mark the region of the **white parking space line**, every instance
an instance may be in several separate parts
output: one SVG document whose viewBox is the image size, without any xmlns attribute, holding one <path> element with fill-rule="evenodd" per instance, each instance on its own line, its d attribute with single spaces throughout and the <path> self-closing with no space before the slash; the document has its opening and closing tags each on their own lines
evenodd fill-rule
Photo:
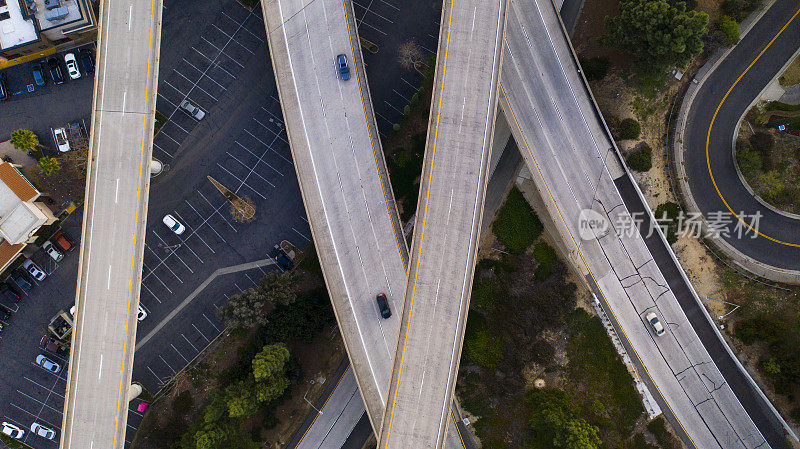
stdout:
<svg viewBox="0 0 800 449">
<path fill-rule="evenodd" d="M 159 304 L 161 304 L 161 300 L 158 297 L 158 296 L 153 293 L 146 285 L 143 281 L 140 284 L 154 297 Z"/>
<path fill-rule="evenodd" d="M 393 88 L 392 90 L 399 96 L 405 100 L 405 101 L 410 103 L 411 101 L 411 100 L 407 98 L 400 92 Z"/>
<path fill-rule="evenodd" d="M 310 242 L 311 240 L 311 239 L 307 237 L 303 234 L 298 231 L 294 228 L 292 227 L 291 229 L 296 233 L 306 240 L 306 241 Z"/>
<path fill-rule="evenodd" d="M 177 354 L 188 364 L 189 362 L 189 360 L 184 357 L 182 353 L 171 343 L 170 344 L 170 345 Z"/>
<path fill-rule="evenodd" d="M 248 130 L 244 129 L 245 132 L 265 146 L 288 163 L 293 166 L 293 161 L 285 157 L 273 149 L 272 148 L 270 144 L 268 144 L 258 137 L 256 136 Z M 276 136 L 280 136 L 279 135 L 273 132 Z"/>
<path fill-rule="evenodd" d="M 170 123 L 178 128 L 184 132 L 184 133 L 189 134 L 189 131 L 188 131 L 177 123 L 178 122 L 172 121 L 167 122 Z M 166 126 L 166 122 L 165 125 L 163 126 Z"/>
<path fill-rule="evenodd" d="M 155 235 L 162 244 L 163 245 L 158 245 L 168 251 L 167 259 L 170 255 L 175 255 L 180 262 L 192 273 L 195 273 L 182 258 L 178 255 L 176 251 L 179 248 L 168 248 L 175 245 L 170 245 L 165 241 L 154 231 L 151 234 Z"/>
<path fill-rule="evenodd" d="M 221 52 L 223 50 L 217 46 L 210 41 L 205 38 L 202 35 L 200 38 L 207 43 L 213 47 L 217 50 Z"/>
<path fill-rule="evenodd" d="M 238 65 L 242 68 L 244 68 L 244 65 L 242 64 L 237 60 L 231 56 L 224 52 L 221 52 L 220 54 L 225 56 L 231 61 Z M 233 40 L 232 41 L 233 43 Z"/>
<path fill-rule="evenodd" d="M 390 3 L 389 3 L 384 0 L 378 0 L 382 3 L 399 12 L 400 10 L 401 9 L 395 6 Z"/>
<path fill-rule="evenodd" d="M 173 375 L 177 374 L 177 373 L 167 362 L 161 355 L 158 355 L 159 359 L 173 372 Z"/>
<path fill-rule="evenodd" d="M 184 339 L 195 351 L 199 353 L 200 352 L 195 345 L 193 345 L 189 339 L 182 333 L 181 334 L 181 335 Z"/>
<path fill-rule="evenodd" d="M 180 94 L 184 96 L 184 98 L 188 97 L 188 94 L 183 93 L 182 91 L 170 83 L 165 79 L 163 79 L 159 81 L 163 81 L 166 85 L 170 87 Z"/>
<path fill-rule="evenodd" d="M 419 89 L 419 86 L 416 86 L 405 79 L 406 78 L 400 77 L 401 80 L 416 91 L 420 90 Z"/>
<path fill-rule="evenodd" d="M 40 416 L 29 411 L 12 402 L 9 402 L 9 406 L 10 405 L 27 414 L 34 417 L 34 421 L 42 423 L 46 425 L 54 430 L 60 430 L 60 426 L 51 423 L 39 417 Z M 26 428 L 26 426 L 22 426 L 22 428 Z M 28 434 L 28 432 L 25 433 Z"/>
<path fill-rule="evenodd" d="M 55 408 L 29 395 L 19 390 L 15 390 L 18 391 L 16 392 L 32 400 L 37 403 L 54 411 L 61 415 L 63 415 L 63 410 Z M 45 390 L 49 391 L 51 390 L 47 389 Z"/>
<path fill-rule="evenodd" d="M 180 146 L 181 144 L 182 143 L 167 134 L 164 130 L 163 126 L 161 130 L 159 133 L 159 134 L 164 136 L 171 140 Z"/>
<path fill-rule="evenodd" d="M 389 102 L 385 100 L 384 99 L 384 103 L 399 113 L 404 113 L 399 109 L 397 108 Z"/>
<path fill-rule="evenodd" d="M 210 58 L 198 50 L 193 46 L 190 47 L 190 48 L 199 54 L 210 62 L 213 62 L 213 59 Z"/>
<path fill-rule="evenodd" d="M 287 140 L 279 133 L 277 133 L 268 126 L 257 119 L 257 118 L 253 117 L 252 119 L 269 132 L 280 139 L 282 141 L 288 145 L 288 140 Z M 245 131 L 249 133 L 249 131 L 245 130 Z"/>
<path fill-rule="evenodd" d="M 228 170 L 221 164 L 217 163 L 217 166 L 234 178 L 238 180 L 241 184 L 239 188 L 235 190 L 236 194 L 240 190 L 242 186 L 246 186 L 254 193 L 263 199 L 267 201 L 267 198 L 259 192 L 256 189 L 249 185 L 243 180 Z M 267 181 L 270 186 L 275 187 L 275 185 Z"/>
<path fill-rule="evenodd" d="M 191 325 L 206 341 L 210 343 L 211 340 L 208 339 L 194 324 L 195 323 L 191 323 Z"/>
<path fill-rule="evenodd" d="M 203 312 L 202 316 L 218 331 L 216 332 L 221 332 L 221 331 Z"/>
<path fill-rule="evenodd" d="M 388 36 L 388 34 L 372 25 L 366 22 L 361 21 L 360 25 L 364 25 L 380 33 L 385 36 Z"/>
<path fill-rule="evenodd" d="M 197 233 L 196 236 L 202 243 L 206 245 L 209 250 L 213 253 L 216 254 L 216 253 L 210 245 Z M 193 211 L 197 214 L 199 218 L 203 219 L 203 216 L 187 201 L 189 200 L 185 200 L 185 201 Z"/>
<path fill-rule="evenodd" d="M 254 286 L 258 286 L 259 284 L 251 278 L 249 274 L 247 273 L 245 273 L 245 276 L 252 282 Z"/>
<path fill-rule="evenodd" d="M 255 52 L 251 50 L 238 41 L 238 40 L 235 39 L 231 41 L 237 44 L 242 48 L 254 56 Z"/>
<path fill-rule="evenodd" d="M 219 213 L 219 210 L 223 208 L 227 203 L 224 203 L 220 206 L 214 206 L 201 191 L 198 190 L 197 192 L 211 207 L 214 211 L 209 217 L 209 218 L 215 214 L 219 214 L 219 215 L 223 220 L 234 232 L 238 233 L 238 231 L 225 217 L 222 213 Z M 208 225 L 221 239 L 227 243 L 223 237 L 217 232 L 209 221 Z"/>
<path fill-rule="evenodd" d="M 211 25 L 215 28 L 221 33 L 226 36 L 229 40 L 232 39 L 232 35 L 227 34 L 227 33 L 217 26 L 216 25 L 212 23 Z"/>
<path fill-rule="evenodd" d="M 188 237 L 186 240 L 182 240 L 182 244 L 202 263 L 204 263 L 204 262 L 194 251 L 191 247 L 188 242 Z M 200 233 L 195 233 L 195 237 L 196 235 L 207 247 L 208 245 L 202 238 L 199 234 Z M 180 220 L 185 221 L 181 215 L 176 211 L 173 212 Z M 211 249 L 210 247 L 209 245 L 209 249 Z"/>
<path fill-rule="evenodd" d="M 23 376 L 24 379 L 40 388 L 47 390 L 54 394 L 62 398 L 66 397 L 62 394 L 60 394 L 42 385 L 35 381 L 28 378 L 26 377 L 28 376 Z"/>
<path fill-rule="evenodd" d="M 210 67 L 212 67 L 216 69 L 220 69 L 221 70 L 234 79 L 237 79 L 236 75 L 235 75 L 227 70 L 219 64 L 215 63 L 215 64 Z"/>
<path fill-rule="evenodd" d="M 154 145 L 157 149 L 166 154 L 171 158 L 173 157 L 171 153 L 168 152 L 162 148 L 154 142 L 153 143 L 153 147 Z"/>
<path fill-rule="evenodd" d="M 172 273 L 175 278 L 179 280 L 179 282 L 184 283 L 180 277 L 165 263 L 166 259 L 161 259 L 158 255 L 153 249 L 148 246 L 147 242 L 144 242 L 145 246 L 152 254 L 156 256 L 160 263 L 144 278 L 146 278 L 153 274 L 161 265 L 165 266 L 170 273 Z M 168 254 L 167 258 L 170 256 Z"/>
<path fill-rule="evenodd" d="M 156 379 L 159 383 L 159 385 L 163 385 L 164 383 L 161 377 L 159 377 L 148 365 L 147 368 L 150 372 Z"/>
<path fill-rule="evenodd" d="M 279 171 L 264 161 L 260 159 L 251 167 L 244 163 L 235 156 L 229 152 L 225 153 L 245 168 L 249 170 L 248 176 L 244 178 L 246 182 L 250 174 L 254 174 L 261 179 L 269 184 L 271 184 L 269 180 L 264 177 L 255 170 L 259 163 L 263 163 L 271 168 L 275 171 L 280 175 L 283 176 Z M 237 142 L 237 144 L 242 145 Z"/>
<path fill-rule="evenodd" d="M 384 120 L 389 124 L 392 125 L 395 123 L 393 121 L 387 118 L 381 114 L 379 112 L 375 111 L 375 115 Z"/>
<path fill-rule="evenodd" d="M 281 176 L 285 175 L 280 171 L 264 160 L 262 159 L 266 154 L 266 152 L 259 156 L 257 155 L 245 146 L 236 140 L 235 143 L 252 155 L 258 158 L 258 162 L 254 164 L 254 168 L 257 167 L 258 163 L 263 163 L 273 170 Z M 279 155 L 277 152 L 270 147 L 268 150 L 274 152 Z M 231 157 L 235 157 L 231 155 Z"/>
</svg>

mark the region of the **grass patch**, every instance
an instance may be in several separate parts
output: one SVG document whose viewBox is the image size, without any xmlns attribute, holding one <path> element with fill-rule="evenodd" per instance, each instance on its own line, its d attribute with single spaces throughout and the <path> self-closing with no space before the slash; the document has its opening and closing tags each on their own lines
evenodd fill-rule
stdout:
<svg viewBox="0 0 800 449">
<path fill-rule="evenodd" d="M 168 118 L 164 115 L 158 111 L 156 110 L 155 114 L 154 135 L 157 135 L 158 133 L 168 121 Z"/>
<path fill-rule="evenodd" d="M 492 225 L 492 231 L 499 241 L 513 254 L 519 254 L 524 252 L 542 232 L 543 226 L 522 194 L 517 188 L 513 187 L 501 208 L 495 221 Z"/>
<path fill-rule="evenodd" d="M 6 436 L 8 435 L 0 434 L 0 440 L 10 449 L 32 449 L 31 447 L 16 439 Z"/>
<path fill-rule="evenodd" d="M 659 205 L 654 212 L 654 216 L 658 225 L 664 233 L 668 243 L 671 245 L 677 241 L 678 221 L 678 217 L 680 210 L 679 206 L 673 202 L 667 202 Z"/>
<path fill-rule="evenodd" d="M 782 111 L 796 111 L 800 110 L 800 104 L 794 105 L 789 104 L 778 101 L 773 101 L 768 103 L 765 109 L 769 111 L 773 111 L 777 110 Z"/>
</svg>

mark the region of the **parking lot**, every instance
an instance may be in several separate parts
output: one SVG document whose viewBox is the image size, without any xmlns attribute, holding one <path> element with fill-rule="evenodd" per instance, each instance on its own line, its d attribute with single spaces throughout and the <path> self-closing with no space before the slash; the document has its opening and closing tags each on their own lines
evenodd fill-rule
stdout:
<svg viewBox="0 0 800 449">
<path fill-rule="evenodd" d="M 11 132 L 17 129 L 28 129 L 35 132 L 39 137 L 41 145 L 53 149 L 57 148 L 52 136 L 52 128 L 64 126 L 69 122 L 73 122 L 90 116 L 93 90 L 93 74 L 82 73 L 81 79 L 71 80 L 65 70 L 63 57 L 67 50 L 29 62 L 6 68 L 1 72 L 6 78 L 12 95 L 11 99 L 0 103 L 0 141 L 9 139 Z M 59 86 L 54 83 L 47 70 L 47 60 L 54 58 L 60 63 L 65 82 Z M 41 64 L 46 82 L 45 86 L 35 86 L 32 69 L 35 64 Z M 94 51 L 94 44 L 88 44 L 68 51 L 77 54 L 84 49 Z M 35 89 L 30 93 L 27 86 L 31 86 Z"/>
</svg>

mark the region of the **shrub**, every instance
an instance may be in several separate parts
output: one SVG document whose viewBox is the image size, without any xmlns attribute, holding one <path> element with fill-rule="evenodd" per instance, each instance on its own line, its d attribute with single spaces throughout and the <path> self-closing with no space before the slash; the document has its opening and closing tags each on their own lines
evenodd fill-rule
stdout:
<svg viewBox="0 0 800 449">
<path fill-rule="evenodd" d="M 721 37 L 721 41 L 724 45 L 729 46 L 736 44 L 739 40 L 740 28 L 738 22 L 729 16 L 723 15 L 716 19 L 714 24 Z"/>
<path fill-rule="evenodd" d="M 602 79 L 607 75 L 609 62 L 608 58 L 602 57 L 594 57 L 585 59 L 581 58 L 579 61 L 585 75 L 588 80 L 598 80 Z"/>
<path fill-rule="evenodd" d="M 624 140 L 629 139 L 636 139 L 640 137 L 641 131 L 641 127 L 638 121 L 631 118 L 627 118 L 622 120 L 619 126 L 619 133 L 620 139 Z"/>
<path fill-rule="evenodd" d="M 176 396 L 173 402 L 172 407 L 174 412 L 179 415 L 184 415 L 188 413 L 191 409 L 194 404 L 192 394 L 189 390 L 185 390 Z"/>
<path fill-rule="evenodd" d="M 497 217 L 492 226 L 492 231 L 501 243 L 513 254 L 523 253 L 542 232 L 543 226 L 520 191 L 514 186 L 499 211 Z"/>
<path fill-rule="evenodd" d="M 652 168 L 652 150 L 650 146 L 644 143 L 629 153 L 626 158 L 626 163 L 630 169 L 640 172 L 646 172 Z"/>
<path fill-rule="evenodd" d="M 772 155 L 772 150 L 774 146 L 774 141 L 773 136 L 765 132 L 759 131 L 751 136 L 749 140 L 751 147 L 761 155 L 762 165 L 763 171 L 767 171 L 772 170 L 773 166 Z"/>
<path fill-rule="evenodd" d="M 547 244 L 543 242 L 539 242 L 534 248 L 533 253 L 534 257 L 539 264 L 534 273 L 534 279 L 538 281 L 542 281 L 548 278 L 552 273 L 557 261 L 557 256 L 555 250 Z"/>
<path fill-rule="evenodd" d="M 762 160 L 759 154 L 754 151 L 749 145 L 742 140 L 738 140 L 736 146 L 736 161 L 740 170 L 745 177 L 754 177 L 762 168 Z"/>
<path fill-rule="evenodd" d="M 670 245 L 674 244 L 677 240 L 678 223 L 677 219 L 680 211 L 679 206 L 673 202 L 667 202 L 658 206 L 654 212 L 654 216 L 658 222 L 657 224 L 661 227 L 665 234 L 667 240 Z"/>
<path fill-rule="evenodd" d="M 486 368 L 493 369 L 502 357 L 502 345 L 500 340 L 494 337 L 488 329 L 480 329 L 472 334 L 469 338 L 464 340 L 464 354 L 466 359 L 470 362 Z"/>
<path fill-rule="evenodd" d="M 740 22 L 746 18 L 748 14 L 758 8 L 761 4 L 761 0 L 724 0 L 720 6 L 721 10 L 727 15 Z"/>
</svg>

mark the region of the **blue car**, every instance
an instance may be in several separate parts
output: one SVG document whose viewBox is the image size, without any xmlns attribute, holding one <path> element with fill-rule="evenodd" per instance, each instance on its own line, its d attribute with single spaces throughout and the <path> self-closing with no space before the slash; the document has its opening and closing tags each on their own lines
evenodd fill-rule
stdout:
<svg viewBox="0 0 800 449">
<path fill-rule="evenodd" d="M 45 83 L 45 77 L 44 79 L 42 68 L 40 64 L 35 64 L 32 68 L 32 74 L 34 79 L 37 86 L 43 86 Z"/>
<path fill-rule="evenodd" d="M 344 81 L 348 80 L 350 77 L 350 71 L 347 65 L 346 57 L 343 53 L 337 56 L 336 62 L 337 72 L 339 78 Z"/>
</svg>

